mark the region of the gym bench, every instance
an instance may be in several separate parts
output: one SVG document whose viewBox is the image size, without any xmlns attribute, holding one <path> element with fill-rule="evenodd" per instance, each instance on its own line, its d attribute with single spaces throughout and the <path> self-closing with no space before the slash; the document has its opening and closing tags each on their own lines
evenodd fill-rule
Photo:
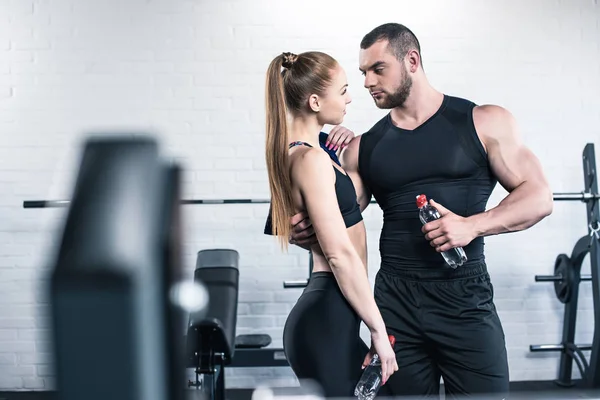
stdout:
<svg viewBox="0 0 600 400">
<path fill-rule="evenodd" d="M 188 381 L 188 387 L 200 388 L 210 399 L 224 400 L 225 390 L 225 368 L 246 367 L 270 367 L 289 366 L 282 348 L 264 348 L 271 343 L 271 336 L 263 334 L 235 335 L 237 323 L 237 313 L 239 282 L 239 255 L 237 251 L 229 249 L 210 249 L 198 251 L 194 276 L 194 281 L 202 284 L 208 292 L 209 300 L 206 309 L 190 314 L 186 340 L 186 368 L 194 368 L 196 377 L 195 381 Z M 203 374 L 202 383 L 198 377 Z"/>
</svg>

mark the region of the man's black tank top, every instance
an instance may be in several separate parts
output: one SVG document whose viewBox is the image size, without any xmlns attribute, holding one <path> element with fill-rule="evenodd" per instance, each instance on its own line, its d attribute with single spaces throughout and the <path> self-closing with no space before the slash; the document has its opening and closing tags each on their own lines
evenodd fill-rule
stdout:
<svg viewBox="0 0 600 400">
<path fill-rule="evenodd" d="M 472 114 L 475 104 L 467 100 L 445 95 L 442 104 L 436 113 L 414 130 L 401 129 L 393 124 L 389 113 L 361 137 L 359 153 L 359 171 L 362 179 L 383 211 L 383 226 L 380 237 L 381 269 L 435 269 L 443 267 L 445 263 L 441 254 L 437 252 L 424 237 L 416 203 L 416 196 L 422 194 L 438 202 L 456 214 L 465 217 L 485 211 L 487 202 L 496 182 L 488 163 L 487 155 L 475 131 Z M 468 258 L 467 265 L 484 261 L 484 237 L 478 237 L 464 248 Z"/>
</svg>

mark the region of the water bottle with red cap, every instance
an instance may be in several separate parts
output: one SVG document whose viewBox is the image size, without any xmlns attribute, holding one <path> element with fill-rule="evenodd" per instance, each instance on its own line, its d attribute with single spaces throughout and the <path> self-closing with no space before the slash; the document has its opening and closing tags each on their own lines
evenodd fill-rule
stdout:
<svg viewBox="0 0 600 400">
<path fill-rule="evenodd" d="M 424 193 L 417 196 L 416 204 L 419 209 L 419 218 L 423 225 L 434 220 L 441 218 L 441 216 L 436 208 L 431 205 Z M 449 266 L 455 269 L 459 266 L 463 265 L 467 260 L 467 257 L 463 248 L 461 247 L 457 247 L 441 253 L 444 259 Z"/>
<path fill-rule="evenodd" d="M 373 400 L 381 386 L 382 382 L 382 371 L 381 362 L 377 353 L 373 355 L 373 356 L 369 364 L 365 369 L 360 379 L 355 388 L 354 395 L 357 396 L 358 400 Z M 393 348 L 395 342 L 395 338 L 393 335 L 389 335 L 388 337 Z"/>
</svg>

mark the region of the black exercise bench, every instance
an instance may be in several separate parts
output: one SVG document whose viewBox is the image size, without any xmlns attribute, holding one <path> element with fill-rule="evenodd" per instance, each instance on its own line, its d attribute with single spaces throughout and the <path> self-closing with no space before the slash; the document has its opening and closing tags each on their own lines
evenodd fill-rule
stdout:
<svg viewBox="0 0 600 400">
<path fill-rule="evenodd" d="M 190 314 L 186 340 L 186 367 L 195 369 L 196 380 L 188 382 L 188 386 L 201 388 L 210 399 L 224 400 L 225 388 L 225 367 L 244 367 L 289 366 L 282 348 L 264 348 L 271 343 L 271 336 L 262 334 L 235 336 L 237 321 L 237 313 L 239 282 L 239 255 L 237 251 L 229 249 L 209 249 L 198 252 L 193 281 L 202 283 L 208 292 L 208 306 L 203 310 Z M 204 375 L 200 384 L 199 375 Z"/>
</svg>

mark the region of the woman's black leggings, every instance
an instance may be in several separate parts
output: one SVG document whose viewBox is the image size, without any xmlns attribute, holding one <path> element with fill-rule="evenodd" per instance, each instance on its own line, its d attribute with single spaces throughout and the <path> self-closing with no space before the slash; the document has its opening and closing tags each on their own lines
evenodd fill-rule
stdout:
<svg viewBox="0 0 600 400">
<path fill-rule="evenodd" d="M 369 349 L 359 335 L 361 320 L 344 297 L 333 274 L 329 272 L 313 272 L 307 286 L 290 313 L 286 322 L 283 334 L 283 344 L 288 362 L 299 380 L 311 380 L 319 385 L 325 397 L 353 397 L 354 388 L 362 373 L 361 365 Z"/>
</svg>

